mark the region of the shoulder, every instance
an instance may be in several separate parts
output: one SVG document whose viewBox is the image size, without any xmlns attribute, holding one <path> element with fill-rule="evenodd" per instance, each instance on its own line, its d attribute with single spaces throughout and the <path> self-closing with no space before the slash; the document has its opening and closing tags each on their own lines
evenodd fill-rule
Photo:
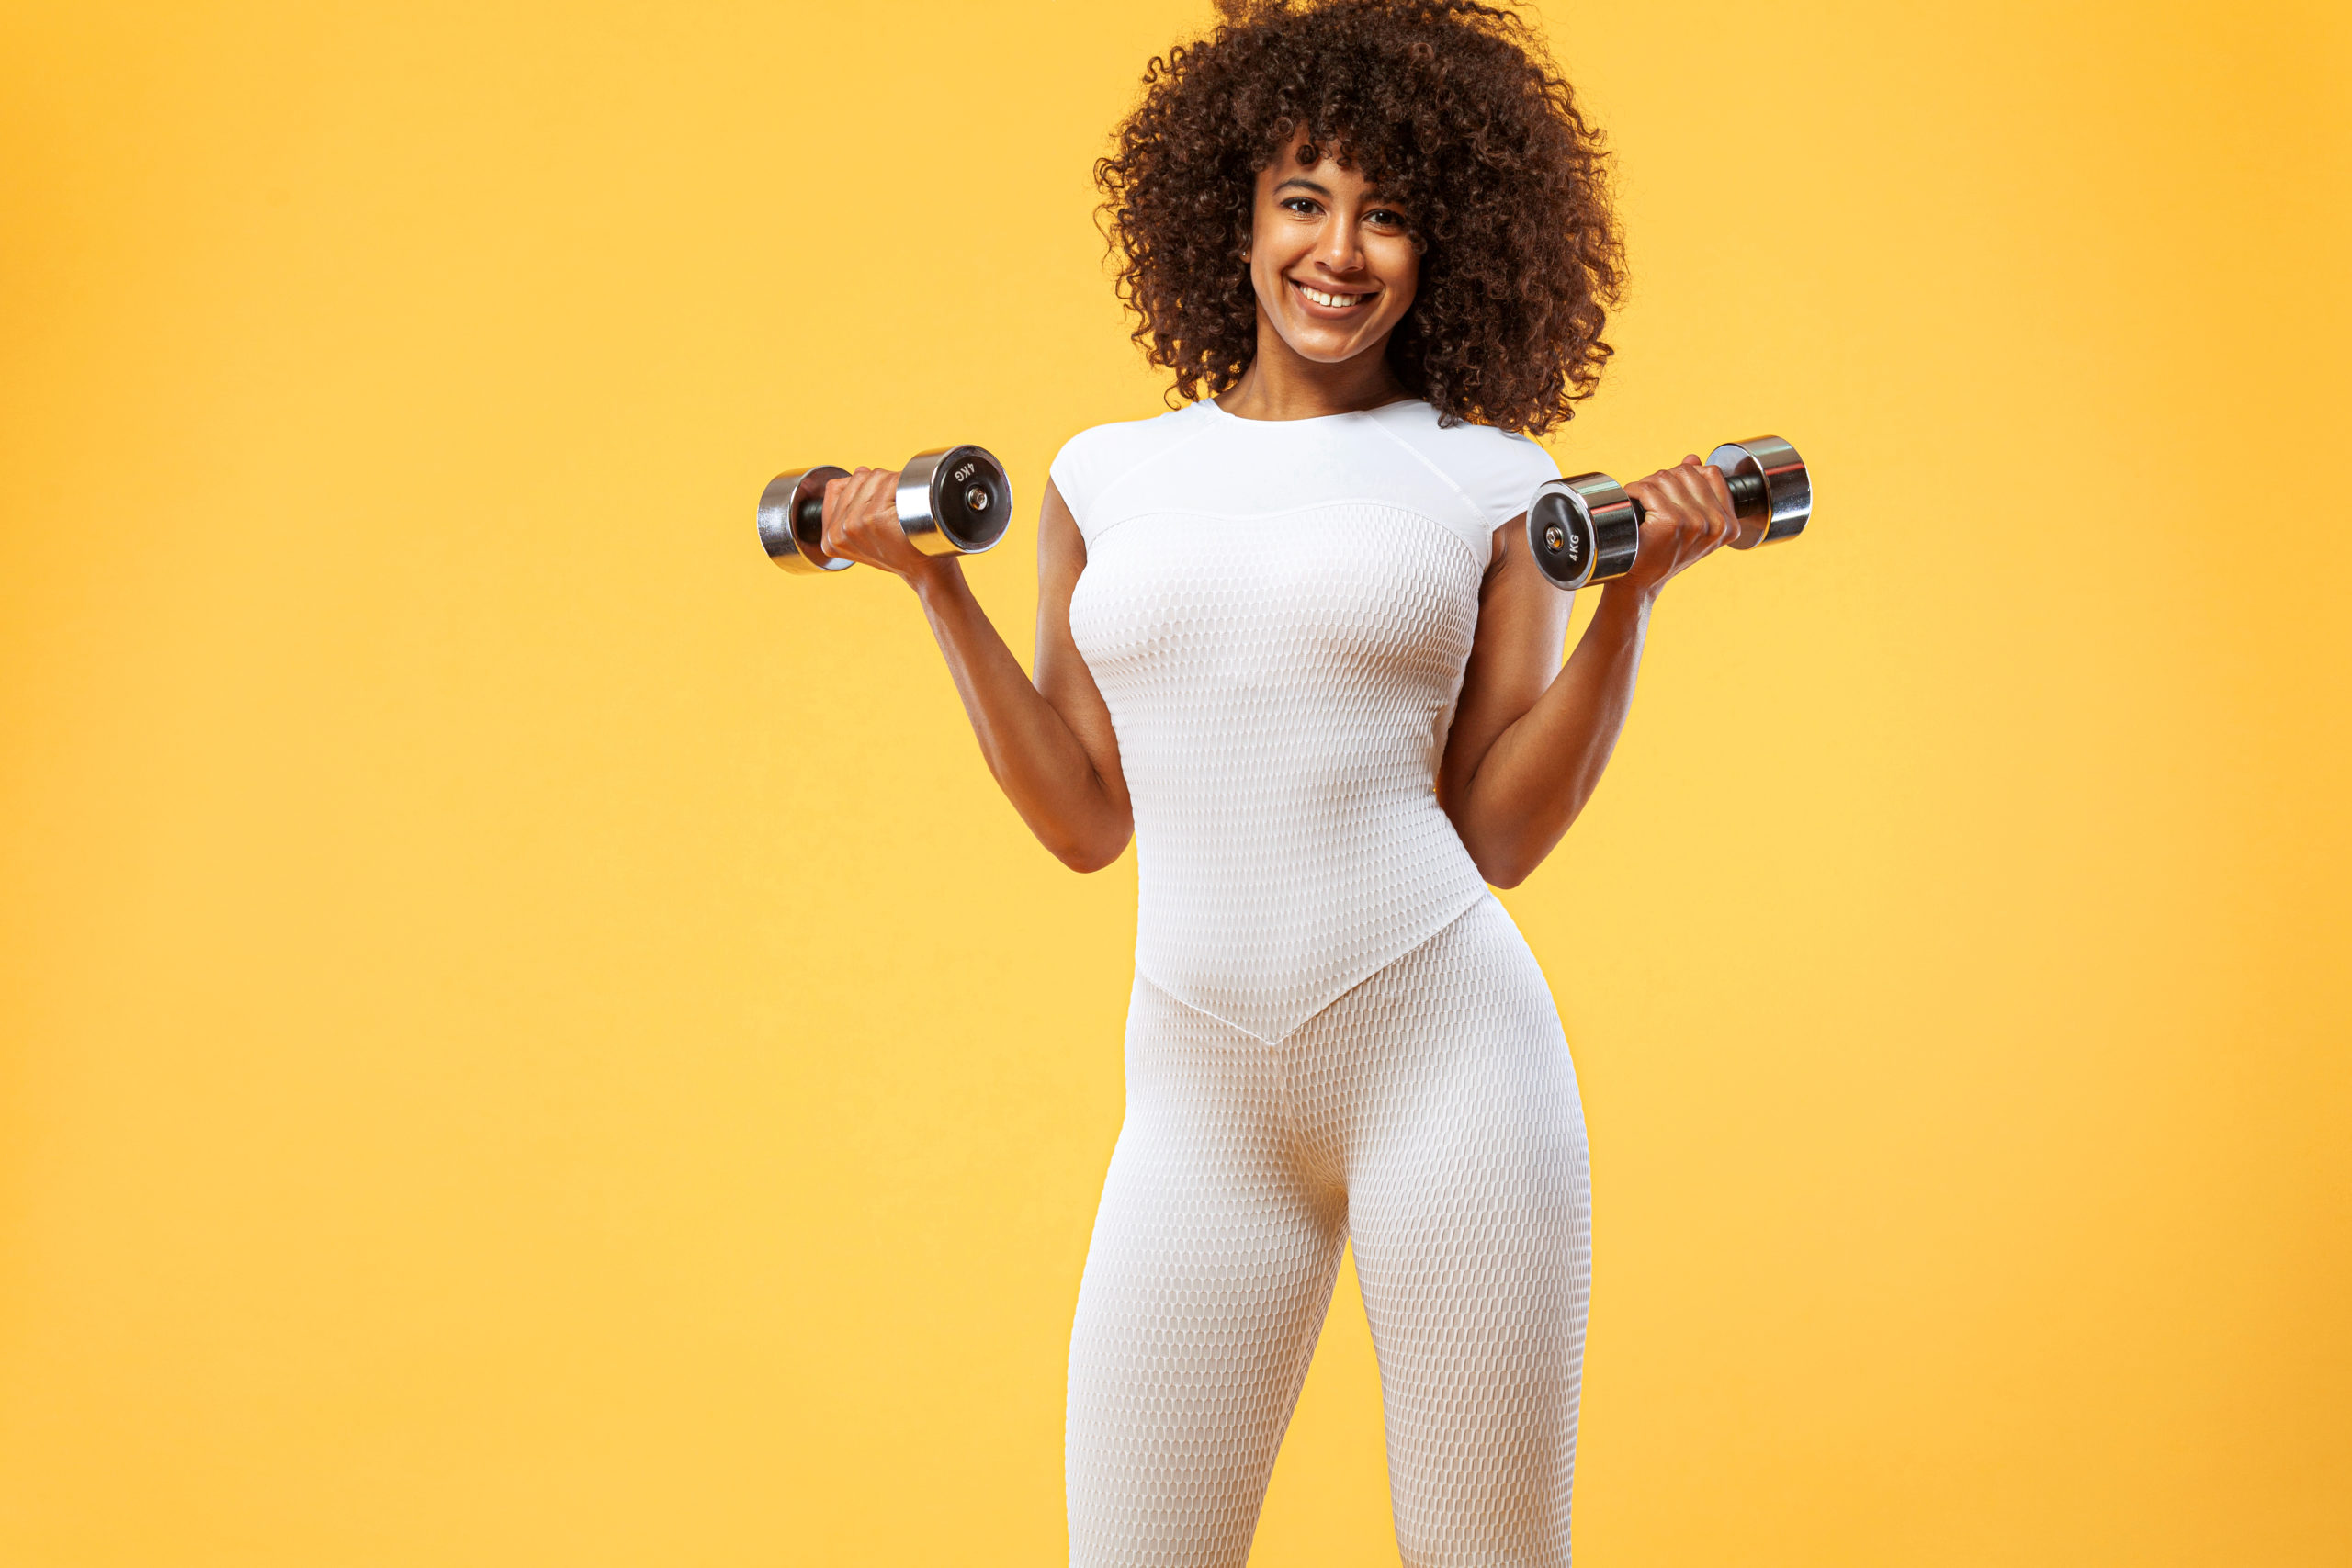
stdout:
<svg viewBox="0 0 2352 1568">
<path fill-rule="evenodd" d="M 1385 428 L 1412 448 L 1471 500 L 1491 526 L 1498 526 L 1522 513 L 1537 486 L 1560 475 L 1556 459 L 1539 443 L 1520 433 L 1473 423 L 1442 424 L 1436 409 L 1418 399 L 1374 411 Z"/>
<path fill-rule="evenodd" d="M 1077 433 L 1066 441 L 1050 464 L 1050 478 L 1082 530 L 1086 528 L 1093 502 L 1124 475 L 1189 438 L 1202 427 L 1201 404 L 1193 404 L 1150 417 L 1100 424 Z"/>
</svg>

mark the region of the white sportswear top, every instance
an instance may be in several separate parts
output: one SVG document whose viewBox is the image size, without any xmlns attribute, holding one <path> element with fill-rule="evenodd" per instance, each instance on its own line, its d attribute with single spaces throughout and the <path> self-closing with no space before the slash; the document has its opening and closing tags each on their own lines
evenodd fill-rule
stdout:
<svg viewBox="0 0 2352 1568">
<path fill-rule="evenodd" d="M 1109 707 L 1134 807 L 1139 869 L 1138 971 L 1171 997 L 1266 1041 L 1278 1041 L 1358 983 L 1433 935 L 1483 896 L 1486 885 L 1435 798 L 1434 780 L 1472 645 L 1493 529 L 1522 513 L 1537 484 L 1558 475 L 1555 461 L 1530 439 L 1476 424 L 1441 428 L 1431 405 L 1412 400 L 1362 412 L 1281 422 L 1239 419 L 1206 400 L 1151 419 L 1097 426 L 1071 438 L 1051 464 L 1051 478 L 1084 536 L 1089 558 L 1069 606 L 1072 634 Z"/>
</svg>

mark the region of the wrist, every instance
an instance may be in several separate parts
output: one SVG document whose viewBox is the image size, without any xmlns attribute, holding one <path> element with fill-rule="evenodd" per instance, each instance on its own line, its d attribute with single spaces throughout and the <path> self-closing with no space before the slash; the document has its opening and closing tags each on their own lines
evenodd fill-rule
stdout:
<svg viewBox="0 0 2352 1568">
<path fill-rule="evenodd" d="M 1636 625 L 1645 622 L 1663 585 L 1635 582 L 1628 579 L 1621 578 L 1605 582 L 1595 618 L 1606 617 Z"/>
<path fill-rule="evenodd" d="M 941 594 L 951 592 L 964 586 L 959 558 L 954 555 L 937 556 L 922 556 L 921 564 L 903 573 L 904 580 L 928 608 Z"/>
</svg>

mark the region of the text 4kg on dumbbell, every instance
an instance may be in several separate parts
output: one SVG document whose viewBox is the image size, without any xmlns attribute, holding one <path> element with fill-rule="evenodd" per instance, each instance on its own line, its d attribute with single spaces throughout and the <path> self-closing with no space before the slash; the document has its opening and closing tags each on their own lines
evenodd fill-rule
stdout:
<svg viewBox="0 0 2352 1568">
<path fill-rule="evenodd" d="M 1013 510 L 1012 493 L 1002 466 L 983 447 L 963 445 L 920 453 L 900 469 L 894 498 L 899 525 L 913 547 L 927 555 L 974 554 L 990 549 L 1004 536 Z M 757 509 L 758 532 L 768 557 L 783 569 L 799 573 L 841 570 L 854 562 L 823 550 L 824 489 L 829 481 L 850 477 L 842 467 L 821 465 L 778 474 L 763 490 Z"/>
</svg>

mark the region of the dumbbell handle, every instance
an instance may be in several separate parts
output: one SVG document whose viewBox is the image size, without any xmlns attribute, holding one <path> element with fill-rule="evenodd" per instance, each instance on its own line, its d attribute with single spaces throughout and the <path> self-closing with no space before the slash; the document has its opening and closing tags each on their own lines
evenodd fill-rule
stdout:
<svg viewBox="0 0 2352 1568">
<path fill-rule="evenodd" d="M 824 493 L 821 486 L 811 492 L 799 497 L 794 504 L 792 519 L 794 531 L 800 537 L 822 539 Z"/>
</svg>

